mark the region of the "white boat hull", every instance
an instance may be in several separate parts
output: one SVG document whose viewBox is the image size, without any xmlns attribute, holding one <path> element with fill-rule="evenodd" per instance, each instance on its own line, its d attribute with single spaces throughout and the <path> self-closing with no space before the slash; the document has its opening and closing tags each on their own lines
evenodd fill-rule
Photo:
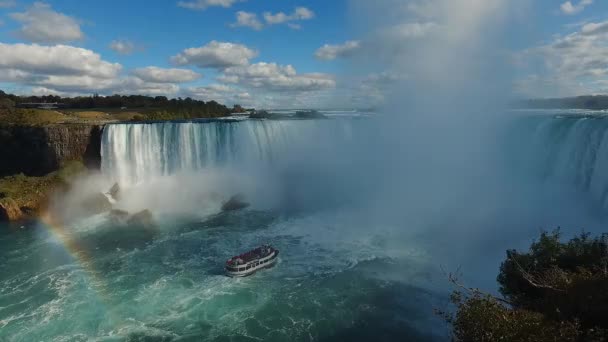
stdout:
<svg viewBox="0 0 608 342">
<path fill-rule="evenodd" d="M 272 254 L 266 257 L 256 261 L 248 263 L 249 264 L 239 266 L 237 271 L 232 271 L 226 268 L 226 274 L 231 277 L 246 277 L 252 275 L 258 271 L 263 269 L 272 267 L 277 263 L 279 253 L 276 249 Z M 243 270 L 239 269 L 243 268 Z"/>
</svg>

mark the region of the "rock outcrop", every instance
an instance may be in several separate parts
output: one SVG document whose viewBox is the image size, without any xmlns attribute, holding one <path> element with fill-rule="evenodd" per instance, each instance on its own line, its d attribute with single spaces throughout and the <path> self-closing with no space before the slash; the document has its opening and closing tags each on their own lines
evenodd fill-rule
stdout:
<svg viewBox="0 0 608 342">
<path fill-rule="evenodd" d="M 251 205 L 247 202 L 242 194 L 237 194 L 231 198 L 223 204 L 221 210 L 224 211 L 235 211 L 244 209 L 250 206 Z"/>
<path fill-rule="evenodd" d="M 82 214 L 87 216 L 94 215 L 106 212 L 112 210 L 112 205 L 108 198 L 102 193 L 97 193 L 86 198 L 81 204 Z"/>
<path fill-rule="evenodd" d="M 128 225 L 151 228 L 156 226 L 152 213 L 148 210 L 144 210 L 131 216 L 127 221 Z"/>
<path fill-rule="evenodd" d="M 110 219 L 111 222 L 116 225 L 122 225 L 126 224 L 129 217 L 129 213 L 127 211 L 115 209 L 111 210 L 109 215 Z"/>
<path fill-rule="evenodd" d="M 25 215 L 24 215 L 22 211 L 14 200 L 10 198 L 2 198 L 0 201 L 0 222 L 17 221 L 23 219 Z"/>
<path fill-rule="evenodd" d="M 2 156 L 2 163 L 0 163 L 0 176 L 22 173 L 29 176 L 42 176 L 59 169 L 61 165 L 68 161 L 81 159 L 88 168 L 99 169 L 101 162 L 101 139 L 103 126 L 87 124 L 54 124 L 45 126 L 22 126 L 16 125 L 0 126 L 0 156 Z"/>
<path fill-rule="evenodd" d="M 119 201 L 121 196 L 121 191 L 120 187 L 118 183 L 115 183 L 106 194 L 110 196 L 114 201 Z"/>
</svg>

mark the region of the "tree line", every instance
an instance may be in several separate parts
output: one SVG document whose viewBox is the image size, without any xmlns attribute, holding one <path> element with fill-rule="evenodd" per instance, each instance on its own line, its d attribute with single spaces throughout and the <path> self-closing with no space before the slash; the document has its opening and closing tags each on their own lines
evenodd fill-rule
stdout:
<svg viewBox="0 0 608 342">
<path fill-rule="evenodd" d="M 165 96 L 125 95 L 100 96 L 96 94 L 91 96 L 63 97 L 55 95 L 35 96 L 19 96 L 6 93 L 0 89 L 0 101 L 4 107 L 19 107 L 29 103 L 57 103 L 61 109 L 94 109 L 98 108 L 107 109 L 126 109 L 133 110 L 154 116 L 179 116 L 184 118 L 207 117 L 216 117 L 227 116 L 234 112 L 243 109 L 238 105 L 233 108 L 229 108 L 213 100 L 207 102 L 193 99 L 189 97 L 183 98 L 179 97 L 170 99 Z"/>
</svg>

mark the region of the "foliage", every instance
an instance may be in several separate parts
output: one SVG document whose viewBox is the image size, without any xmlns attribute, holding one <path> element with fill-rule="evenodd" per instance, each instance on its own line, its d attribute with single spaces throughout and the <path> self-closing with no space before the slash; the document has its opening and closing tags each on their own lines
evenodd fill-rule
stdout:
<svg viewBox="0 0 608 342">
<path fill-rule="evenodd" d="M 593 238 L 586 232 L 566 242 L 561 242 L 561 235 L 559 229 L 550 233 L 546 232 L 541 233 L 540 240 L 533 242 L 528 253 L 520 253 L 514 250 L 507 251 L 507 259 L 503 262 L 497 279 L 504 299 L 484 294 L 477 290 L 459 286 L 466 292 L 455 292 L 452 296 L 452 302 L 456 307 L 456 315 L 441 313 L 453 327 L 455 338 L 459 341 L 603 341 L 608 340 L 608 260 L 608 234 Z"/>
<path fill-rule="evenodd" d="M 539 313 L 526 310 L 511 310 L 491 296 L 478 293 L 468 296 L 456 291 L 452 296 L 452 302 L 456 305 L 458 314 L 454 318 L 446 316 L 447 321 L 452 324 L 454 337 L 458 341 L 486 341 L 490 342 L 497 341 L 527 341 L 531 342 L 554 341 L 576 341 L 579 337 L 579 328 L 576 322 L 567 322 L 561 323 L 549 320 Z"/>
<path fill-rule="evenodd" d="M 86 171 L 86 167 L 80 161 L 73 161 L 67 163 L 59 170 L 42 177 L 31 177 L 21 174 L 0 178 L 0 198 L 6 197 L 14 199 L 19 207 L 38 208 L 52 190 L 62 188 L 66 186 L 76 177 Z"/>
<path fill-rule="evenodd" d="M 22 97 L 17 95 L 7 94 L 0 90 L 0 121 L 16 124 L 35 125 L 70 121 L 95 120 L 130 120 L 134 121 L 190 119 L 203 118 L 211 118 L 227 116 L 234 112 L 245 111 L 240 105 L 229 108 L 212 100 L 207 102 L 186 98 L 169 99 L 163 95 L 154 97 L 139 95 L 132 95 L 126 96 L 122 95 L 102 96 L 95 95 L 86 97 L 63 98 L 55 95 Z M 27 108 L 32 103 L 57 103 L 58 110 L 43 110 Z"/>
<path fill-rule="evenodd" d="M 167 117 L 167 113 L 174 117 L 181 115 L 186 115 L 190 118 L 226 116 L 230 114 L 232 110 L 214 101 L 205 102 L 188 98 L 169 99 L 164 96 L 158 96 L 154 97 L 141 95 L 123 95 L 101 96 L 96 95 L 84 97 L 63 98 L 55 95 L 39 96 L 19 96 L 5 93 L 0 90 L 0 100 L 5 99 L 13 102 L 17 107 L 24 106 L 29 103 L 57 103 L 61 109 L 91 109 L 95 108 L 114 109 L 136 109 L 153 119 L 156 117 Z M 243 109 L 239 106 L 233 110 L 240 110 Z"/>
<path fill-rule="evenodd" d="M 17 108 L 10 112 L 5 112 L 4 115 L 0 115 L 2 123 L 9 123 L 22 125 L 37 126 L 55 123 L 60 123 L 70 121 L 70 117 L 56 111 L 35 109 L 25 109 Z"/>
</svg>

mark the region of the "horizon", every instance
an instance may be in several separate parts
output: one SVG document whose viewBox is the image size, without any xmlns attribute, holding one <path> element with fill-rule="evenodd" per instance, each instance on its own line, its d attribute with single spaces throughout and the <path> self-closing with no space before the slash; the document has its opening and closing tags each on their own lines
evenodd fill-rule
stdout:
<svg viewBox="0 0 608 342">
<path fill-rule="evenodd" d="M 0 88 L 12 94 L 74 96 L 98 93 L 105 96 L 135 94 L 212 100 L 231 106 L 237 103 L 247 107 L 274 108 L 355 108 L 376 107 L 386 104 L 394 85 L 407 79 L 409 72 L 388 68 L 378 44 L 399 43 L 413 50 L 446 34 L 434 16 L 418 2 L 390 3 L 398 19 L 388 17 L 387 24 L 368 32 L 364 25 L 368 10 L 361 2 L 344 0 L 328 2 L 317 0 L 272 2 L 268 3 L 255 0 L 195 1 L 171 1 L 150 6 L 142 1 L 120 2 L 112 1 L 95 4 L 66 0 L 40 2 L 3 0 L 0 5 Z M 514 76 L 505 96 L 512 99 L 561 98 L 607 93 L 608 64 L 602 58 L 608 44 L 608 3 L 585 0 L 548 3 L 514 2 L 506 9 L 516 14 L 501 51 L 494 51 Z M 416 58 L 406 53 L 403 58 Z"/>
</svg>

